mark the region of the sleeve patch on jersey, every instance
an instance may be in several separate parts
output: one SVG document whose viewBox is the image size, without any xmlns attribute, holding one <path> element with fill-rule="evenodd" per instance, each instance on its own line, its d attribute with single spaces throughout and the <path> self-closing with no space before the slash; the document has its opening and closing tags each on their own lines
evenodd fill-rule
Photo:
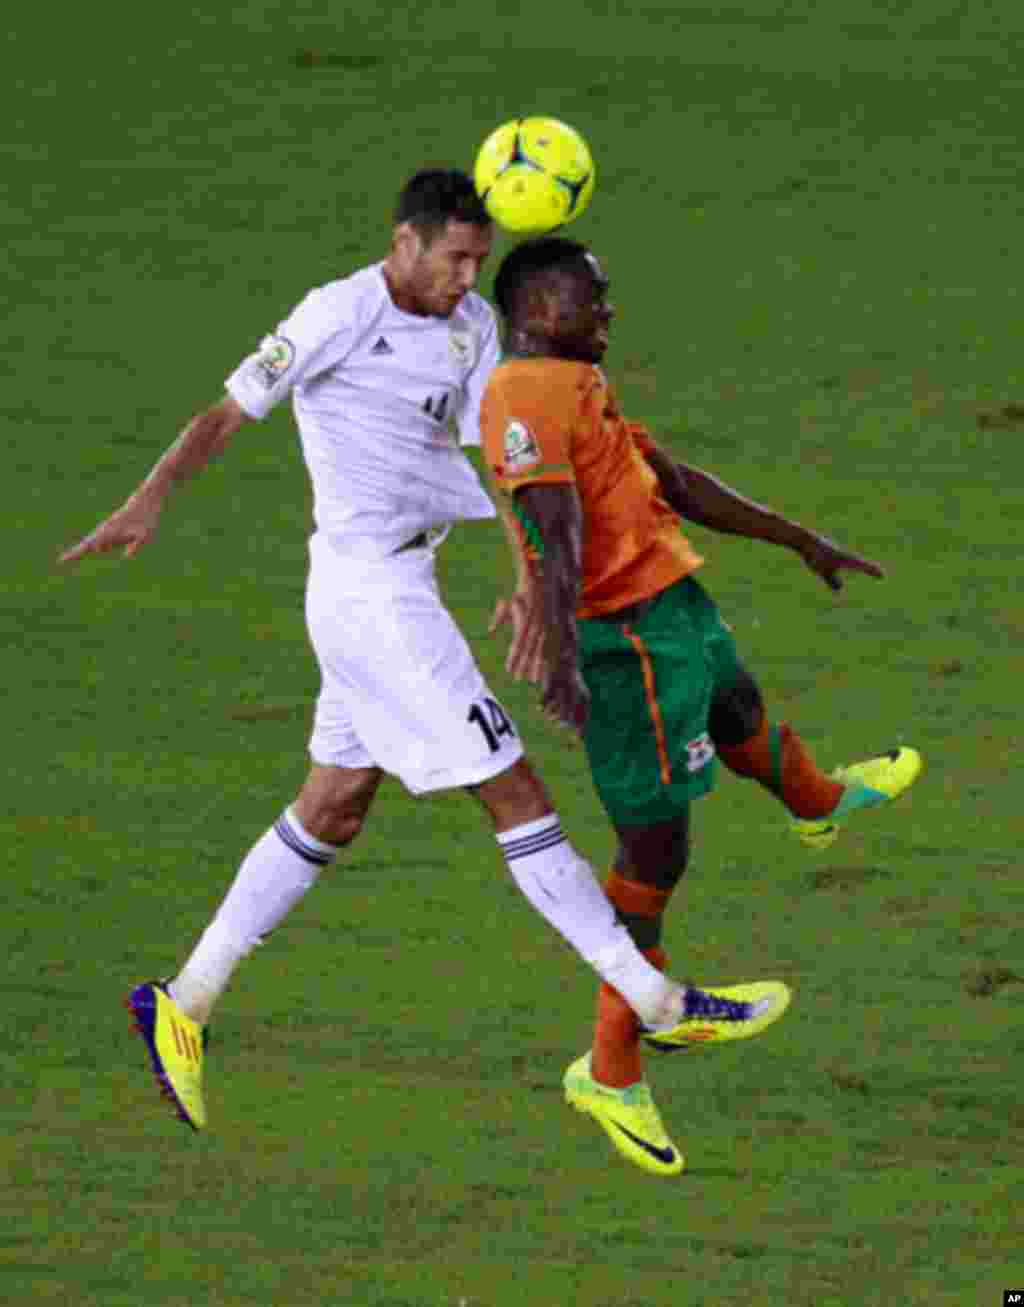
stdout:
<svg viewBox="0 0 1024 1307">
<path fill-rule="evenodd" d="M 295 360 L 295 346 L 284 336 L 271 336 L 264 339 L 259 353 L 254 360 L 254 368 L 257 376 L 266 389 L 273 389 L 290 368 Z"/>
<path fill-rule="evenodd" d="M 520 472 L 538 462 L 541 456 L 539 447 L 529 429 L 520 421 L 514 419 L 509 421 L 504 434 L 503 441 L 506 474 Z"/>
<path fill-rule="evenodd" d="M 452 327 L 449 333 L 449 346 L 455 362 L 458 366 L 469 369 L 475 364 L 477 352 L 474 335 L 471 331 Z"/>
</svg>

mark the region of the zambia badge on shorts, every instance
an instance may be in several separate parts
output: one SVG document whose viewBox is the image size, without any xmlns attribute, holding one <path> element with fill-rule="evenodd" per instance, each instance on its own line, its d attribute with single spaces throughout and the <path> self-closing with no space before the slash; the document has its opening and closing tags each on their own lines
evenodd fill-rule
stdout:
<svg viewBox="0 0 1024 1307">
<path fill-rule="evenodd" d="M 686 743 L 687 757 L 687 771 L 692 774 L 700 770 L 710 762 L 715 755 L 715 749 L 708 733 L 704 732 L 695 739 Z"/>
</svg>

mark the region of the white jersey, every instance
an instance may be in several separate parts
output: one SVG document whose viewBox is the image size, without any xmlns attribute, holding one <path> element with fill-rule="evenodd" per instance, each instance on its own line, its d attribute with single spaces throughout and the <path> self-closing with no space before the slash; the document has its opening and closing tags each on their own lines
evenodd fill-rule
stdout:
<svg viewBox="0 0 1024 1307">
<path fill-rule="evenodd" d="M 458 520 L 494 517 L 495 510 L 475 471 L 450 432 L 450 421 L 457 423 L 461 444 L 480 444 L 478 413 L 483 390 L 500 354 L 494 312 L 478 294 L 467 293 L 450 318 L 415 316 L 394 306 L 379 263 L 312 291 L 226 382 L 227 390 L 251 418 L 262 418 L 290 392 L 313 491 L 315 525 L 339 552 L 369 559 L 383 557 L 423 531 Z"/>
</svg>

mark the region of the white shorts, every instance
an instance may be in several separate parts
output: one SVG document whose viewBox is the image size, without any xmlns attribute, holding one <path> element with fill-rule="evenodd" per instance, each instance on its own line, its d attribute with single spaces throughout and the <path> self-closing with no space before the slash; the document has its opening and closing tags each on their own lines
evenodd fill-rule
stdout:
<svg viewBox="0 0 1024 1307">
<path fill-rule="evenodd" d="M 399 778 L 412 794 L 479 783 L 510 768 L 523 753 L 518 733 L 483 679 L 468 645 L 441 600 L 434 571 L 434 550 L 429 547 L 409 549 L 376 561 L 343 556 L 321 534 L 310 539 L 310 568 L 306 600 L 307 626 L 323 678 L 309 748 L 314 763 L 350 768 L 377 767 Z"/>
</svg>

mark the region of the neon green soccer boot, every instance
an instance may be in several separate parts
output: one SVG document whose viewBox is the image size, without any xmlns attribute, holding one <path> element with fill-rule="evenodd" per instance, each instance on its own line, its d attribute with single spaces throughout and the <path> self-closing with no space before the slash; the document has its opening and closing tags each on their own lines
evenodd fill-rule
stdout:
<svg viewBox="0 0 1024 1307">
<path fill-rule="evenodd" d="M 685 1167 L 684 1159 L 666 1132 L 645 1080 L 621 1089 L 604 1086 L 591 1076 L 589 1051 L 570 1065 L 562 1079 L 567 1103 L 581 1113 L 591 1116 L 607 1133 L 614 1147 L 623 1157 L 652 1174 L 665 1177 L 679 1174 Z"/>
<path fill-rule="evenodd" d="M 877 757 L 835 769 L 831 776 L 847 786 L 835 810 L 823 818 L 790 820 L 790 828 L 805 846 L 817 850 L 826 849 L 837 839 L 842 825 L 850 815 L 860 809 L 871 808 L 891 801 L 908 789 L 919 776 L 923 765 L 921 755 L 913 748 L 899 747 Z"/>
</svg>

